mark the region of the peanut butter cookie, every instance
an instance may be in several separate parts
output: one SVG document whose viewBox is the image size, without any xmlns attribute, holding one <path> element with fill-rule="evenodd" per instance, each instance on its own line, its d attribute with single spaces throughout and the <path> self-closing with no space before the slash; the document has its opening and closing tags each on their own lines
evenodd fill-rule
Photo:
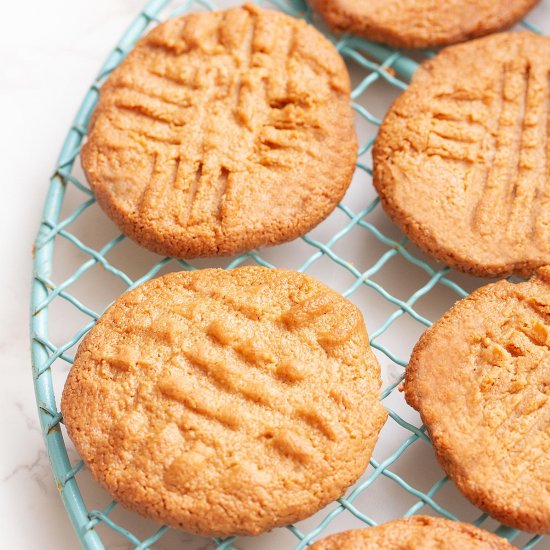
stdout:
<svg viewBox="0 0 550 550">
<path fill-rule="evenodd" d="M 462 550 L 514 550 L 513 546 L 504 539 L 470 524 L 425 516 L 413 516 L 406 519 L 396 520 L 373 527 L 348 531 L 333 535 L 321 540 L 312 546 L 310 550 L 409 550 L 413 549 Z"/>
<path fill-rule="evenodd" d="M 354 173 L 357 147 L 349 95 L 350 85 L 344 62 L 332 44 L 306 22 L 278 13 L 248 5 L 224 11 L 189 14 L 160 24 L 144 37 L 104 84 L 90 126 L 89 138 L 82 151 L 82 166 L 100 205 L 126 235 L 155 252 L 182 258 L 225 255 L 295 239 L 325 219 L 342 198 Z"/>
<path fill-rule="evenodd" d="M 529 282 L 514 284 L 503 281 L 483 287 L 458 303 L 426 332 L 415 347 L 406 373 L 405 393 L 408 403 L 418 410 L 427 427 L 440 463 L 465 496 L 477 506 L 504 524 L 531 532 L 550 534 L 550 265 L 539 270 Z"/>
<path fill-rule="evenodd" d="M 187 531 L 205 535 L 256 534 L 303 519 L 340 496 L 366 469 L 386 413 L 379 401 L 380 370 L 369 343 L 362 315 L 354 305 L 316 280 L 296 272 L 247 267 L 231 271 L 209 269 L 174 273 L 151 281 L 120 297 L 104 314 L 80 346 L 63 393 L 62 410 L 68 433 L 95 478 L 122 504 L 143 515 Z"/>
<path fill-rule="evenodd" d="M 548 157 L 550 118 L 549 104 L 550 38 L 527 33 L 503 33 L 445 49 L 434 59 L 423 64 L 416 74 L 409 89 L 393 104 L 382 125 L 373 150 L 374 183 L 386 211 L 410 239 L 428 254 L 459 270 L 481 276 L 530 275 L 538 266 L 550 264 L 550 175 Z"/>
<path fill-rule="evenodd" d="M 312 7 L 320 12 L 330 27 L 336 31 L 348 31 L 372 40 L 386 43 L 396 47 L 416 48 L 446 45 L 478 37 L 508 28 L 521 19 L 540 0 L 368 0 L 311 0 Z"/>
</svg>

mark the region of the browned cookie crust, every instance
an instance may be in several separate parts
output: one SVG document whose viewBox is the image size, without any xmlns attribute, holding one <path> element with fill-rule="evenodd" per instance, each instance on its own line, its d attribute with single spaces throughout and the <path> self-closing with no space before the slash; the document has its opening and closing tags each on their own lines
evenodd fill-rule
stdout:
<svg viewBox="0 0 550 550">
<path fill-rule="evenodd" d="M 316 280 L 296 272 L 247 267 L 231 271 L 209 270 L 173 273 L 151 281 L 122 296 L 104 314 L 80 346 L 63 393 L 62 410 L 68 433 L 95 478 L 123 505 L 166 524 L 204 535 L 257 534 L 307 517 L 342 494 L 366 469 L 386 413 L 379 401 L 380 370 L 370 347 L 362 316 L 354 305 Z"/>
<path fill-rule="evenodd" d="M 406 519 L 395 520 L 375 527 L 353 530 L 335 534 L 321 540 L 312 546 L 310 550 L 429 550 L 513 550 L 513 546 L 504 539 L 470 524 L 425 516 L 413 516 Z"/>
<path fill-rule="evenodd" d="M 550 264 L 550 166 L 547 159 L 549 154 L 550 38 L 527 33 L 506 33 L 444 49 L 434 60 L 423 63 L 415 76 L 409 89 L 395 102 L 383 122 L 373 150 L 374 183 L 386 211 L 410 239 L 427 253 L 459 270 L 481 276 L 528 275 L 541 265 Z"/>
<path fill-rule="evenodd" d="M 331 28 L 336 31 L 348 31 L 375 41 L 383 42 L 396 47 L 415 48 L 441 46 L 478 37 L 508 28 L 521 19 L 540 0 L 361 0 L 310 0 L 312 7 L 319 11 Z"/>
<path fill-rule="evenodd" d="M 407 402 L 418 410 L 427 427 L 439 460 L 447 473 L 469 500 L 504 524 L 531 532 L 550 534 L 550 267 L 544 267 L 528 282 L 516 284 L 503 281 L 483 287 L 459 302 L 424 334 L 414 349 L 406 374 L 405 389 Z"/>
<path fill-rule="evenodd" d="M 225 255 L 295 239 L 325 219 L 344 195 L 354 172 L 357 146 L 349 97 L 350 85 L 344 62 L 332 44 L 310 25 L 283 14 L 248 6 L 221 11 L 190 14 L 162 23 L 143 38 L 103 85 L 90 127 L 89 138 L 82 151 L 83 168 L 100 205 L 125 234 L 155 252 L 180 257 Z"/>
</svg>

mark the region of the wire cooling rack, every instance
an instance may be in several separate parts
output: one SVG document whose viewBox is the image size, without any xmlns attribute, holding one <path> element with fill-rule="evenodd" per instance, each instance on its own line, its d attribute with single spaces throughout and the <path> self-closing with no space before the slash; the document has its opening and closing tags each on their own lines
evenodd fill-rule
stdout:
<svg viewBox="0 0 550 550">
<path fill-rule="evenodd" d="M 212 266 L 231 268 L 246 264 L 292 268 L 305 271 L 330 284 L 362 308 L 370 332 L 371 343 L 382 365 L 383 387 L 381 398 L 390 413 L 370 464 L 362 478 L 342 497 L 309 519 L 257 538 L 213 539 L 212 546 L 219 549 L 238 548 L 305 548 L 321 536 L 348 528 L 371 525 L 397 517 L 421 513 L 468 521 L 499 533 L 527 550 L 543 539 L 498 524 L 465 501 L 436 464 L 428 438 L 417 414 L 408 407 L 396 389 L 402 380 L 406 359 L 418 336 L 456 300 L 486 281 L 466 277 L 430 262 L 400 234 L 384 215 L 371 185 L 370 151 L 380 120 L 390 103 L 406 86 L 420 59 L 432 53 L 416 54 L 417 62 L 403 53 L 347 35 L 332 40 L 349 65 L 353 86 L 352 96 L 361 144 L 354 181 L 344 200 L 326 221 L 299 240 L 273 248 L 256 250 L 235 258 L 188 262 L 155 256 L 121 236 L 100 212 L 79 168 L 79 151 L 100 86 L 144 32 L 160 20 L 192 10 L 214 9 L 209 0 L 179 3 L 168 0 L 150 0 L 107 59 L 86 96 L 65 141 L 51 181 L 36 242 L 32 290 L 31 321 L 33 375 L 41 426 L 61 498 L 83 546 L 88 549 L 117 548 L 204 548 L 205 539 L 194 538 L 143 519 L 122 509 L 93 482 L 65 434 L 58 405 L 60 393 L 79 341 L 94 324 L 102 311 L 122 292 L 166 271 Z M 312 13 L 301 0 L 274 0 L 275 8 L 312 21 Z M 539 33 L 533 25 L 523 21 L 524 26 Z"/>
</svg>

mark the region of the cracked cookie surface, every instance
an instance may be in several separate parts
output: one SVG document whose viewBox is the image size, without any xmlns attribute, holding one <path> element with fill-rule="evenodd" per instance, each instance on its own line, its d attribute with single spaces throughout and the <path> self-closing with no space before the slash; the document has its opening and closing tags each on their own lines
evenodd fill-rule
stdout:
<svg viewBox="0 0 550 550">
<path fill-rule="evenodd" d="M 411 86 L 394 103 L 383 122 L 373 150 L 374 182 L 385 210 L 411 240 L 431 256 L 459 270 L 481 276 L 530 275 L 538 266 L 550 264 L 550 166 L 549 162 L 550 104 L 550 38 L 527 33 L 503 33 L 445 49 L 435 58 L 421 65 L 414 77 Z"/>
<path fill-rule="evenodd" d="M 405 391 L 407 402 L 420 412 L 423 421 L 427 427 L 440 463 L 465 496 L 477 506 L 506 525 L 537 533 L 550 533 L 550 266 L 538 270 L 531 281 L 515 284 L 504 281 L 482 287 L 458 303 L 423 335 L 414 350 L 406 372 Z"/>
<path fill-rule="evenodd" d="M 311 550 L 401 550 L 422 549 L 453 550 L 459 548 L 463 550 L 514 550 L 513 546 L 504 539 L 470 524 L 433 517 L 423 516 L 412 516 L 408 518 L 396 520 L 368 528 L 352 530 L 332 535 L 312 545 Z"/>
<path fill-rule="evenodd" d="M 354 305 L 318 281 L 299 273 L 248 267 L 229 271 L 209 269 L 174 273 L 155 279 L 118 298 L 81 343 L 63 393 L 62 410 L 67 431 L 92 474 L 120 503 L 144 515 L 190 532 L 207 535 L 256 534 L 303 519 L 338 497 L 364 472 L 387 414 L 379 401 L 380 368 L 371 350 L 362 315 Z"/>
<path fill-rule="evenodd" d="M 444 0 L 371 0 L 367 2 L 360 0 L 311 0 L 312 6 L 321 14 L 332 29 L 338 31 L 352 32 L 372 40 L 386 43 L 395 47 L 414 48 L 421 48 L 445 45 L 478 37 L 508 28 L 521 19 L 539 0 Z"/>
<path fill-rule="evenodd" d="M 344 62 L 332 44 L 310 25 L 289 16 L 248 5 L 230 10 L 190 14 L 161 23 L 140 41 L 102 87 L 90 127 L 89 138 L 82 151 L 82 166 L 101 207 L 129 237 L 155 252 L 183 258 L 226 255 L 294 239 L 320 223 L 334 209 L 346 191 L 354 172 L 357 146 L 349 95 L 350 85 Z"/>
</svg>

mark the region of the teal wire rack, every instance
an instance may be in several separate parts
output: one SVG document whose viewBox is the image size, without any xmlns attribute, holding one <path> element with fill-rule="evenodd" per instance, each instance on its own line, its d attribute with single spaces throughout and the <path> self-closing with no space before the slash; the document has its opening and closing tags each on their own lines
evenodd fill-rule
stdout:
<svg viewBox="0 0 550 550">
<path fill-rule="evenodd" d="M 418 336 L 458 299 L 485 282 L 460 275 L 425 258 L 387 219 L 372 188 L 370 151 L 383 114 L 393 99 L 406 87 L 420 60 L 434 52 L 408 54 L 350 36 L 330 37 L 349 65 L 353 85 L 352 98 L 361 142 L 354 181 L 342 203 L 326 221 L 299 240 L 269 249 L 254 250 L 238 257 L 187 262 L 157 256 L 142 249 L 118 233 L 97 206 L 79 167 L 79 152 L 102 83 L 144 33 L 162 19 L 193 11 L 217 8 L 208 0 L 185 1 L 150 0 L 132 23 L 105 62 L 86 95 L 68 133 L 52 175 L 35 244 L 31 308 L 32 368 L 38 413 L 55 480 L 68 515 L 84 548 L 92 550 L 107 548 L 189 548 L 185 534 L 140 518 L 122 509 L 94 483 L 68 440 L 59 410 L 60 393 L 78 343 L 112 301 L 121 293 L 167 271 L 215 266 L 229 268 L 251 264 L 304 270 L 335 287 L 362 308 L 368 326 L 372 345 L 381 363 L 384 383 L 381 398 L 390 415 L 366 473 L 342 497 L 304 522 L 255 538 L 212 539 L 212 548 L 293 548 L 300 550 L 333 531 L 372 525 L 398 517 L 421 513 L 472 522 L 494 531 L 527 550 L 543 539 L 498 524 L 464 500 L 436 463 L 424 427 L 397 390 L 403 378 L 406 359 Z M 302 0 L 273 0 L 268 6 L 312 22 L 313 14 Z M 541 32 L 526 20 L 521 25 L 535 32 Z"/>
</svg>

